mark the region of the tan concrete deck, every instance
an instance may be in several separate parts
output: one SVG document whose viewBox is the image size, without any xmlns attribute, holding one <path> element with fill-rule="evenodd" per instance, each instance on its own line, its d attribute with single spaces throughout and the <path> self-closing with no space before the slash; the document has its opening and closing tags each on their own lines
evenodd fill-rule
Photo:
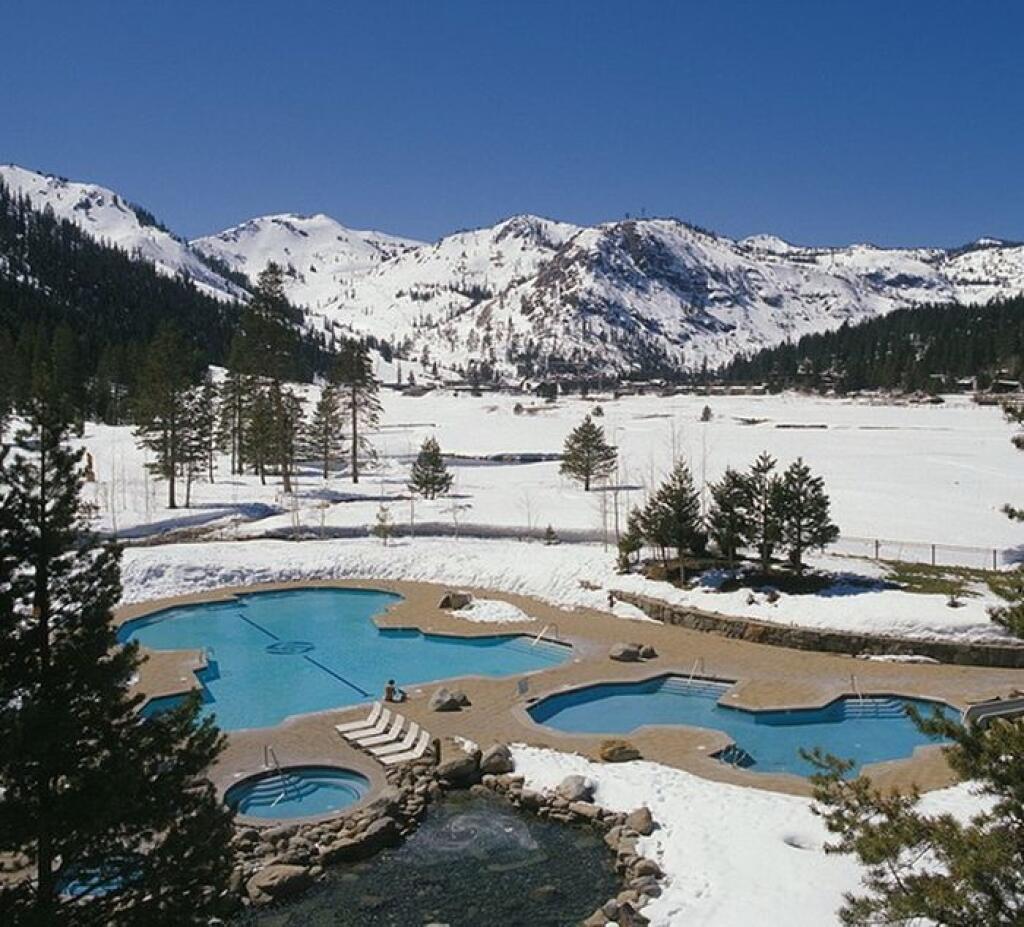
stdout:
<svg viewBox="0 0 1024 927">
<path fill-rule="evenodd" d="M 461 678 L 456 685 L 470 696 L 472 707 L 456 713 L 435 713 L 426 707 L 436 683 L 407 687 L 410 699 L 400 710 L 439 738 L 463 736 L 485 747 L 495 742 L 521 742 L 597 757 L 600 736 L 566 734 L 532 723 L 525 710 L 528 700 L 559 690 L 594 682 L 644 679 L 670 672 L 686 676 L 699 664 L 698 675 L 738 682 L 725 697 L 732 705 L 756 709 L 820 706 L 843 694 L 889 694 L 936 699 L 962 708 L 971 702 L 1002 695 L 1024 685 L 1024 671 L 962 666 L 883 663 L 737 641 L 654 622 L 625 620 L 595 610 L 563 610 L 528 597 L 470 589 L 478 597 L 509 601 L 537 620 L 510 624 L 473 623 L 436 608 L 445 587 L 424 583 L 346 580 L 258 585 L 135 604 L 118 610 L 117 621 L 123 622 L 169 606 L 222 599 L 233 594 L 312 586 L 373 588 L 400 593 L 404 598 L 375 619 L 381 627 L 415 627 L 427 632 L 473 636 L 518 633 L 535 636 L 546 624 L 556 623 L 561 640 L 573 643 L 574 657 L 565 664 L 529 675 L 529 690 L 524 697 L 517 693 L 518 678 Z M 332 725 L 367 713 L 366 705 L 292 718 L 274 728 L 229 733 L 229 747 L 216 766 L 215 779 L 220 787 L 263 768 L 263 745 L 273 744 L 282 765 L 333 763 L 379 774 L 381 766 L 342 742 Z M 809 794 L 808 783 L 801 777 L 758 773 L 729 767 L 709 756 L 730 742 L 721 732 L 674 726 L 643 728 L 627 736 L 647 758 L 715 780 L 797 794 Z M 911 758 L 866 767 L 879 785 L 931 789 L 949 784 L 953 779 L 938 747 L 924 747 Z M 142 668 L 138 688 L 149 697 L 181 692 L 198 684 L 192 672 L 205 660 L 200 651 L 152 653 Z M 659 657 L 641 664 L 621 664 L 607 659 L 608 647 L 619 641 L 640 641 L 656 647 Z"/>
</svg>

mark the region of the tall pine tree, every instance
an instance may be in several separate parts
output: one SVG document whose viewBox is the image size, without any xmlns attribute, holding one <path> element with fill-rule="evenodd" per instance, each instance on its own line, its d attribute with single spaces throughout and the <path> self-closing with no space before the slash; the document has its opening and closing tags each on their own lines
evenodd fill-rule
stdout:
<svg viewBox="0 0 1024 927">
<path fill-rule="evenodd" d="M 778 503 L 781 541 L 788 548 L 791 566 L 798 571 L 804 570 L 803 555 L 807 549 L 822 549 L 836 540 L 840 531 L 830 518 L 830 501 L 824 486 L 824 480 L 819 476 L 814 476 L 801 457 L 787 468 L 780 481 L 778 491 Z"/>
<path fill-rule="evenodd" d="M 747 544 L 750 532 L 749 527 L 748 497 L 747 486 L 744 476 L 731 468 L 727 468 L 720 480 L 710 485 L 711 503 L 707 518 L 708 532 L 721 554 L 728 560 L 730 565 L 734 564 L 739 550 Z"/>
<path fill-rule="evenodd" d="M 666 552 L 673 549 L 676 553 L 680 580 L 685 580 L 685 561 L 686 555 L 700 535 L 701 527 L 699 493 L 695 488 L 688 464 L 683 460 L 679 460 L 666 480 L 658 488 L 648 501 L 642 512 L 641 521 L 643 533 L 648 542 Z"/>
<path fill-rule="evenodd" d="M 304 444 L 305 451 L 312 459 L 321 461 L 323 479 L 327 481 L 334 465 L 342 459 L 345 452 L 345 437 L 343 433 L 344 420 L 338 390 L 333 384 L 327 384 L 323 389 L 305 431 Z"/>
<path fill-rule="evenodd" d="M 437 440 L 433 437 L 428 437 L 423 442 L 420 450 L 411 470 L 409 489 L 427 499 L 432 499 L 449 492 L 453 483 L 453 478 L 446 466 Z"/>
<path fill-rule="evenodd" d="M 617 449 L 606 441 L 603 428 L 594 423 L 589 414 L 581 424 L 571 431 L 564 444 L 560 472 L 583 485 L 585 491 L 589 491 L 593 482 L 611 475 L 615 469 L 617 461 Z"/>
<path fill-rule="evenodd" d="M 780 498 L 780 480 L 775 472 L 776 460 L 764 451 L 754 462 L 744 479 L 747 496 L 749 543 L 757 549 L 762 572 L 769 572 L 774 551 L 781 539 Z"/>
<path fill-rule="evenodd" d="M 0 465 L 0 744 L 0 853 L 27 861 L 31 877 L 0 883 L 0 922 L 21 927 L 97 925 L 167 927 L 205 923 L 220 909 L 232 865 L 230 816 L 204 774 L 223 747 L 222 737 L 209 721 L 197 722 L 198 700 L 148 722 L 137 714 L 140 698 L 129 696 L 129 684 L 140 663 L 136 647 L 118 645 L 111 614 L 120 597 L 119 550 L 99 545 L 88 529 L 80 494 L 82 452 L 68 449 L 66 410 L 51 401 L 35 401 L 29 410 L 28 427 Z"/>
<path fill-rule="evenodd" d="M 372 448 L 365 432 L 376 427 L 379 422 L 382 409 L 379 397 L 379 383 L 373 371 L 372 361 L 367 346 L 358 342 L 345 342 L 337 356 L 333 371 L 333 381 L 339 386 L 341 405 L 350 430 L 350 470 L 353 483 L 358 483 L 360 472 L 360 456 L 372 456 Z"/>
</svg>

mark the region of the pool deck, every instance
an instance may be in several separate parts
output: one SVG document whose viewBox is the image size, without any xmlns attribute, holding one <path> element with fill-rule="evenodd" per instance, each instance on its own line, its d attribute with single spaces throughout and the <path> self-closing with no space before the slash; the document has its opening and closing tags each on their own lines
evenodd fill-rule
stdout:
<svg viewBox="0 0 1024 927">
<path fill-rule="evenodd" d="M 589 684 L 647 679 L 668 673 L 709 678 L 738 682 L 723 700 L 734 706 L 753 710 L 818 707 L 846 694 L 895 695 L 944 701 L 961 710 L 973 702 L 1004 695 L 1024 686 L 1024 670 L 879 662 L 733 640 L 656 622 L 625 619 L 597 610 L 564 610 L 529 597 L 465 588 L 476 597 L 509 601 L 536 620 L 498 624 L 467 621 L 436 607 L 447 586 L 397 581 L 338 580 L 263 584 L 132 604 L 117 610 L 119 623 L 168 607 L 221 600 L 235 594 L 298 588 L 371 588 L 399 593 L 404 598 L 374 618 L 380 627 L 414 627 L 426 632 L 467 637 L 513 634 L 537 635 L 545 625 L 557 624 L 559 640 L 574 644 L 573 658 L 565 664 L 526 675 L 528 690 L 523 696 L 516 689 L 523 675 L 504 678 L 470 677 L 444 681 L 449 688 L 457 687 L 468 695 L 473 706 L 458 712 L 436 713 L 427 706 L 436 682 L 413 686 L 400 710 L 446 744 L 453 738 L 467 738 L 485 748 L 494 743 L 525 743 L 597 758 L 603 736 L 569 734 L 535 724 L 525 711 L 531 701 L 552 693 Z M 370 776 L 375 785 L 383 782 L 382 767 L 363 753 L 345 744 L 332 726 L 367 714 L 367 704 L 291 718 L 273 728 L 228 732 L 228 746 L 214 769 L 214 782 L 223 790 L 243 777 L 263 770 L 264 746 L 273 746 L 282 766 L 305 764 L 345 765 Z M 624 736 L 648 759 L 676 767 L 709 779 L 800 795 L 810 794 L 809 782 L 797 776 L 759 773 L 731 767 L 711 757 L 731 741 L 721 732 L 676 726 L 645 727 Z M 202 651 L 147 652 L 136 688 L 150 697 L 180 693 L 198 685 L 194 672 L 206 662 Z M 864 767 L 882 787 L 934 789 L 955 781 L 938 747 L 919 748 L 911 758 Z M 625 640 L 654 645 L 659 657 L 639 663 L 618 663 L 607 658 L 609 647 Z"/>
</svg>

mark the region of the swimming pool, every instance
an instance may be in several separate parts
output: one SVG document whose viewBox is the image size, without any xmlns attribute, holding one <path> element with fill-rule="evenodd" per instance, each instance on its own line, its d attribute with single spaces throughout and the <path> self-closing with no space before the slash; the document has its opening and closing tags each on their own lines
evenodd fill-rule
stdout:
<svg viewBox="0 0 1024 927">
<path fill-rule="evenodd" d="M 134 640 L 153 650 L 202 649 L 207 653 L 207 667 L 198 672 L 204 711 L 215 715 L 220 728 L 234 730 L 274 726 L 289 716 L 351 705 L 381 697 L 387 679 L 395 679 L 401 687 L 466 675 L 501 676 L 525 673 L 558 665 L 570 657 L 570 648 L 541 640 L 535 647 L 530 639 L 516 635 L 458 638 L 424 633 L 408 629 L 378 629 L 371 619 L 402 597 L 378 590 L 312 588 L 244 595 L 224 601 L 174 607 L 126 623 L 118 630 L 119 641 Z M 150 715 L 181 698 L 153 699 L 143 710 Z"/>
<path fill-rule="evenodd" d="M 570 733 L 626 734 L 644 725 L 683 725 L 723 731 L 735 744 L 716 756 L 721 761 L 758 772 L 785 773 L 808 776 L 816 769 L 800 757 L 800 750 L 819 747 L 826 752 L 856 761 L 856 768 L 868 764 L 907 757 L 919 746 L 936 742 L 918 730 L 906 713 L 909 705 L 928 715 L 934 710 L 953 711 L 940 703 L 889 696 L 844 697 L 815 709 L 748 711 L 718 703 L 732 683 L 697 679 L 691 680 L 669 675 L 639 682 L 602 684 L 575 689 L 550 696 L 527 709 L 533 721 Z"/>
<path fill-rule="evenodd" d="M 358 773 L 341 767 L 323 766 L 299 766 L 275 770 L 243 780 L 231 786 L 225 794 L 225 803 L 241 814 L 260 818 L 283 819 L 321 815 L 341 810 L 355 803 L 367 794 L 370 788 L 370 780 Z"/>
</svg>

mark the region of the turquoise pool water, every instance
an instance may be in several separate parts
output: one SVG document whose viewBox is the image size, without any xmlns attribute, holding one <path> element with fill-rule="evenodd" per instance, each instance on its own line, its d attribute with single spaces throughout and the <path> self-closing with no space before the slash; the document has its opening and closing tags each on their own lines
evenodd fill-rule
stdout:
<svg viewBox="0 0 1024 927">
<path fill-rule="evenodd" d="M 916 729 L 906 710 L 912 705 L 928 716 L 936 710 L 951 712 L 950 708 L 939 703 L 893 697 L 843 697 L 821 708 L 749 712 L 718 703 L 732 684 L 667 676 L 641 682 L 588 686 L 547 697 L 528 709 L 533 721 L 567 732 L 625 734 L 645 725 L 683 725 L 724 731 L 735 743 L 717 756 L 722 761 L 758 772 L 785 773 L 808 776 L 816 769 L 800 757 L 800 750 L 817 747 L 842 758 L 854 760 L 857 766 L 907 757 L 919 746 L 936 742 Z"/>
<path fill-rule="evenodd" d="M 325 766 L 302 766 L 287 768 L 244 780 L 230 787 L 225 794 L 225 802 L 232 808 L 242 814 L 260 818 L 285 819 L 320 815 L 344 809 L 360 800 L 370 790 L 369 780 L 360 774 L 344 768 Z"/>
<path fill-rule="evenodd" d="M 213 713 L 222 729 L 233 730 L 274 726 L 289 716 L 351 705 L 381 697 L 387 679 L 395 679 L 400 687 L 468 675 L 499 676 L 525 673 L 558 665 L 570 656 L 570 648 L 512 635 L 464 638 L 425 634 L 415 630 L 379 630 L 371 619 L 401 597 L 390 593 L 360 589 L 302 589 L 247 595 L 221 602 L 174 607 L 124 624 L 119 630 L 120 641 L 135 640 L 153 650 L 206 649 L 208 667 L 199 673 L 205 712 Z M 155 700 L 143 709 L 151 715 L 177 699 Z"/>
</svg>

